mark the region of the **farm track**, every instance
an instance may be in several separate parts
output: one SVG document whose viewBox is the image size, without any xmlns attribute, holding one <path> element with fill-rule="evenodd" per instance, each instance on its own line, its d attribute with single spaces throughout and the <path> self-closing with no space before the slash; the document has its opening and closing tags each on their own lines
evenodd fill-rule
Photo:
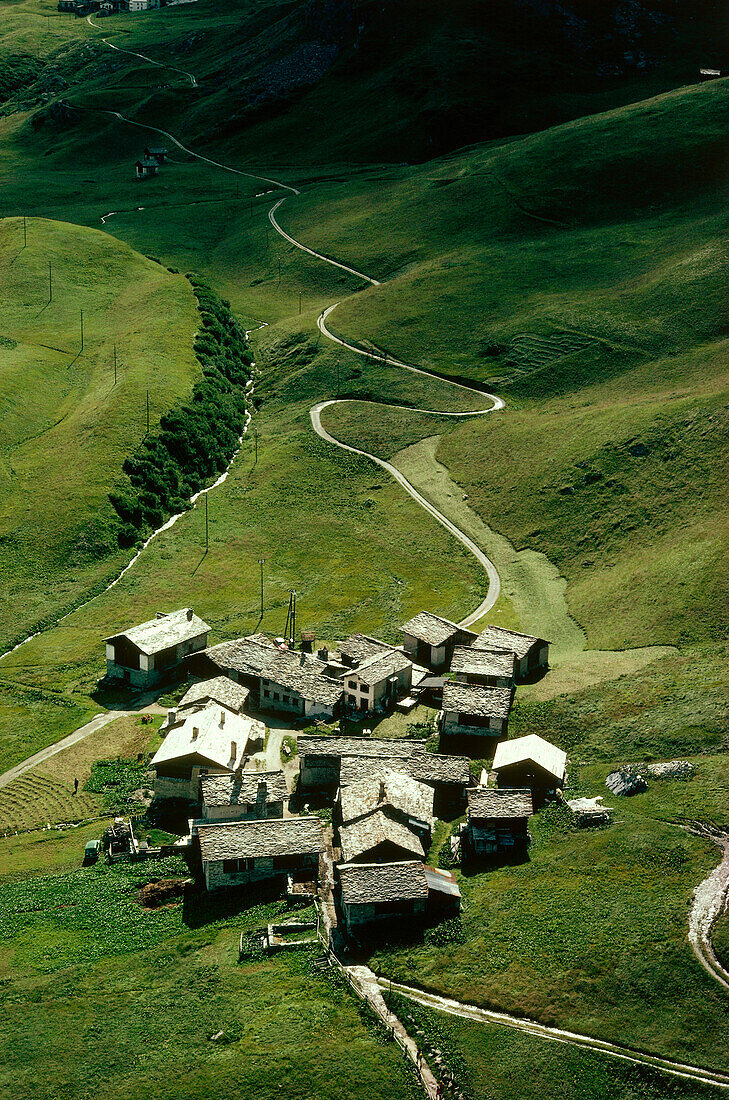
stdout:
<svg viewBox="0 0 729 1100">
<path fill-rule="evenodd" d="M 380 987 L 384 991 L 390 990 L 425 1007 L 473 1022 L 507 1027 L 543 1040 L 567 1044 L 600 1055 L 659 1071 L 676 1077 L 729 1091 L 729 1075 L 702 1067 L 665 1058 L 626 1046 L 599 1039 L 576 1032 L 544 1025 L 532 1020 L 467 1004 L 378 976 Z"/>
</svg>

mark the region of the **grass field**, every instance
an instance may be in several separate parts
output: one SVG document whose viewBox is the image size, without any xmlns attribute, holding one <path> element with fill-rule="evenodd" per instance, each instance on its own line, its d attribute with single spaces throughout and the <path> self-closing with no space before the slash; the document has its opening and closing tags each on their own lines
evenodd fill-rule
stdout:
<svg viewBox="0 0 729 1100">
<path fill-rule="evenodd" d="M 1 424 L 0 435 L 0 540 L 3 550 L 4 583 L 0 600 L 0 650 L 79 602 L 84 595 L 116 575 L 127 557 L 117 546 L 115 517 L 106 496 L 122 476 L 122 464 L 145 433 L 147 392 L 152 424 L 182 395 L 187 395 L 199 368 L 190 345 L 198 321 L 195 301 L 188 283 L 101 232 L 42 219 L 12 219 L 0 222 L 0 292 L 5 302 L 0 333 Z M 114 378 L 114 346 L 118 361 L 116 386 Z M 83 351 L 80 330 L 82 309 L 84 330 Z"/>
<path fill-rule="evenodd" d="M 238 963 L 238 935 L 286 915 L 282 902 L 242 909 L 229 901 L 218 907 L 203 897 L 147 911 L 137 902 L 137 889 L 150 875 L 180 873 L 171 863 L 147 867 L 90 867 L 1 884 L 0 973 L 5 1020 L 0 1087 L 18 1098 L 94 1097 L 101 1090 L 113 1099 L 140 1089 L 157 1098 L 178 1096 L 182 1078 L 186 1097 L 206 1097 L 219 1090 L 244 1089 L 256 1097 L 315 1096 L 340 1100 L 352 1095 L 410 1100 L 418 1095 L 397 1048 L 361 1015 L 354 999 L 311 965 L 317 950 L 268 959 L 261 953 Z M 81 848 L 81 830 L 52 839 L 61 864 L 71 837 Z M 211 1042 L 211 1037 L 223 1031 L 224 1042 Z M 108 1012 L 113 1002 L 113 1026 Z"/>
<path fill-rule="evenodd" d="M 0 832 L 32 829 L 53 824 L 84 821 L 104 815 L 102 796 L 84 789 L 94 762 L 103 759 L 136 759 L 138 754 L 156 750 L 159 740 L 156 732 L 160 719 L 152 726 L 143 723 L 140 717 L 125 716 L 107 725 L 76 744 L 56 754 L 46 762 L 29 771 L 0 790 Z M 74 795 L 74 779 L 79 779 L 79 791 Z"/>
</svg>

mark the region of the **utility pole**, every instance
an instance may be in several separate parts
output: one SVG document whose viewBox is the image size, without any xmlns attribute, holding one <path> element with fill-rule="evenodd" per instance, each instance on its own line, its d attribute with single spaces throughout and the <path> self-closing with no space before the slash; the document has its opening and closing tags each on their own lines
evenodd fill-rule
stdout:
<svg viewBox="0 0 729 1100">
<path fill-rule="evenodd" d="M 265 225 L 266 237 L 266 255 L 268 255 L 270 246 L 270 242 L 269 237 L 270 229 L 268 224 Z"/>
<path fill-rule="evenodd" d="M 25 216 L 23 218 L 24 244 L 24 248 L 27 247 L 27 220 Z"/>
<path fill-rule="evenodd" d="M 146 433 L 148 436 L 150 429 L 150 414 L 149 393 L 149 389 L 146 392 Z M 206 505 L 207 503 L 207 496 L 206 498 Z"/>
<path fill-rule="evenodd" d="M 279 257 L 278 262 L 278 286 L 280 286 L 281 282 L 281 261 Z"/>
<path fill-rule="evenodd" d="M 206 546 L 205 548 L 207 554 L 209 545 L 209 532 L 208 509 L 208 494 L 206 491 L 205 496 L 205 529 Z"/>
<path fill-rule="evenodd" d="M 116 344 L 114 344 L 113 347 L 114 371 L 114 385 L 118 384 L 117 383 L 117 355 Z"/>
<path fill-rule="evenodd" d="M 258 458 L 258 430 L 254 427 L 254 436 L 255 458 L 255 464 L 257 464 Z"/>
<path fill-rule="evenodd" d="M 337 397 L 340 393 L 340 360 L 338 357 L 336 362 L 337 378 Z"/>
<path fill-rule="evenodd" d="M 52 263 L 50 260 L 48 264 L 49 276 L 49 305 L 52 301 L 52 292 L 53 288 L 52 279 Z"/>
<path fill-rule="evenodd" d="M 262 558 L 258 560 L 260 568 L 260 608 L 261 618 L 263 618 L 264 612 L 264 573 L 263 568 L 266 559 Z"/>
<path fill-rule="evenodd" d="M 84 332 L 83 315 L 83 311 L 81 308 L 80 313 L 80 334 L 81 340 L 80 351 L 84 351 Z"/>
<path fill-rule="evenodd" d="M 300 290 L 299 295 L 299 315 L 303 314 L 302 313 L 302 293 Z"/>
</svg>

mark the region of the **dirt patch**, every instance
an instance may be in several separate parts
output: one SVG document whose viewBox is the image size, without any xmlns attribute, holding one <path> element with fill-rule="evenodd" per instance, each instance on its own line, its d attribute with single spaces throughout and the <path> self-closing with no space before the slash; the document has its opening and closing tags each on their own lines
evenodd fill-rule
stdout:
<svg viewBox="0 0 729 1100">
<path fill-rule="evenodd" d="M 183 896 L 187 879 L 168 879 L 147 883 L 138 890 L 137 899 L 141 906 L 148 909 L 155 909 L 175 903 Z"/>
</svg>

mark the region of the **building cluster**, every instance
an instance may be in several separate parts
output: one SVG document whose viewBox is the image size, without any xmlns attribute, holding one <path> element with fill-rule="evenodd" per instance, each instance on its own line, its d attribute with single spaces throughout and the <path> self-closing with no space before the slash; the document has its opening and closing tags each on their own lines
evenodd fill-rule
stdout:
<svg viewBox="0 0 729 1100">
<path fill-rule="evenodd" d="M 506 741 L 508 717 L 516 684 L 547 665 L 549 644 L 540 639 L 490 626 L 478 635 L 430 613 L 421 613 L 403 627 L 403 644 L 398 647 L 362 634 L 353 634 L 333 650 L 294 650 L 284 641 L 260 633 L 210 646 L 208 625 L 188 607 L 144 623 L 106 639 L 107 677 L 144 689 L 185 671 L 194 680 L 162 725 L 163 742 L 153 759 L 155 796 L 191 805 L 190 843 L 197 849 L 206 888 L 243 887 L 272 881 L 293 895 L 314 896 L 328 881 L 333 919 L 356 940 L 389 923 L 426 923 L 460 911 L 460 893 L 453 873 L 427 865 L 435 818 L 467 817 L 459 838 L 463 860 L 522 859 L 529 843 L 528 817 L 565 782 L 566 754 L 536 735 Z M 317 815 L 293 813 L 283 771 L 259 771 L 251 757 L 265 744 L 266 726 L 252 714 L 278 711 L 309 726 L 340 716 L 383 713 L 396 706 L 409 710 L 421 698 L 441 698 L 440 752 L 428 752 L 425 739 L 384 739 L 313 730 L 298 736 L 298 806 L 308 802 L 332 806 L 332 829 L 325 829 Z M 488 736 L 495 748 L 492 770 L 474 786 L 467 755 L 460 755 L 456 738 Z"/>
<path fill-rule="evenodd" d="M 156 176 L 160 166 L 167 160 L 168 152 L 165 146 L 150 145 L 145 148 L 143 155 L 135 163 L 136 178 L 141 181 Z M 130 3 L 136 1 L 130 0 Z"/>
<path fill-rule="evenodd" d="M 157 9 L 168 5 L 171 0 L 58 0 L 58 11 L 71 13 L 79 17 L 95 14 L 102 17 L 123 12 L 134 13 Z"/>
</svg>

